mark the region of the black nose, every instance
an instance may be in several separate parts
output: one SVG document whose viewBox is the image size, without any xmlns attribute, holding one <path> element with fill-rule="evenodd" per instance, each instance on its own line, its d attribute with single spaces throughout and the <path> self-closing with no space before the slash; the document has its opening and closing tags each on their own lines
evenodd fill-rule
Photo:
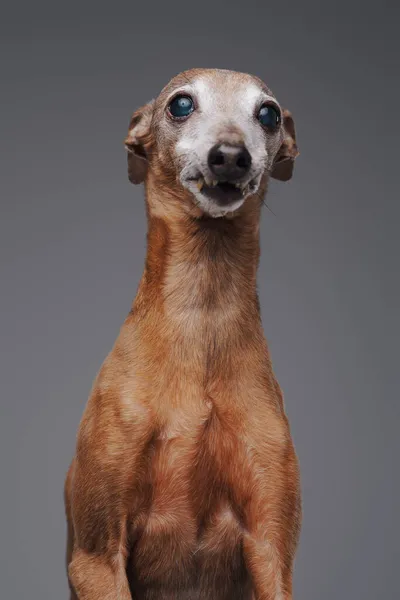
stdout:
<svg viewBox="0 0 400 600">
<path fill-rule="evenodd" d="M 251 164 L 251 156 L 245 146 L 241 145 L 223 144 L 216 144 L 209 152 L 208 159 L 208 164 L 211 171 L 220 181 L 237 181 L 243 178 L 249 171 Z"/>
</svg>

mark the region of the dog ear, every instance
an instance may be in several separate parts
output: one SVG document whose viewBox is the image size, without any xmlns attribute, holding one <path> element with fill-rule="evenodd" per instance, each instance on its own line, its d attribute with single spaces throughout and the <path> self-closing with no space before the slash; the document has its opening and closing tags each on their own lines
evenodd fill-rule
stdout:
<svg viewBox="0 0 400 600">
<path fill-rule="evenodd" d="M 130 121 L 129 132 L 124 142 L 128 155 L 128 177 L 132 184 L 140 184 L 145 180 L 148 166 L 148 162 L 147 149 L 149 140 L 150 128 L 153 111 L 154 102 L 153 100 L 136 111 L 132 116 Z"/>
<path fill-rule="evenodd" d="M 271 177 L 281 181 L 286 181 L 290 180 L 293 174 L 294 166 L 294 161 L 299 154 L 296 142 L 295 128 L 293 119 L 291 114 L 288 110 L 283 110 L 282 119 L 283 117 L 284 138 L 276 156 L 272 168 Z"/>
</svg>

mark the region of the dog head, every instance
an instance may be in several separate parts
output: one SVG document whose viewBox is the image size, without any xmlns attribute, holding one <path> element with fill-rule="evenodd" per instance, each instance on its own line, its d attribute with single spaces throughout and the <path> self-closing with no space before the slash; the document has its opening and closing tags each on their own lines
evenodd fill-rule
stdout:
<svg viewBox="0 0 400 600">
<path fill-rule="evenodd" d="M 149 173 L 162 182 L 164 187 L 179 195 L 185 208 L 195 205 L 204 213 L 210 216 L 219 217 L 235 211 L 241 207 L 249 196 L 257 196 L 261 199 L 265 192 L 268 176 L 285 182 L 292 177 L 295 158 L 298 154 L 294 124 L 291 114 L 282 108 L 268 87 L 258 78 L 250 75 L 224 70 L 193 69 L 182 73 L 171 80 L 157 99 L 142 107 L 133 114 L 125 144 L 128 154 L 128 170 L 130 181 L 136 184 L 147 180 Z"/>
</svg>

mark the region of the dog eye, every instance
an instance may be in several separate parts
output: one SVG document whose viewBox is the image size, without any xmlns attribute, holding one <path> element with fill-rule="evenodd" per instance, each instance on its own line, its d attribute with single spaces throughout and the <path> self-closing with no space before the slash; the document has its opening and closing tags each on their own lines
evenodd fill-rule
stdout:
<svg viewBox="0 0 400 600">
<path fill-rule="evenodd" d="M 188 117 L 194 110 L 194 102 L 190 96 L 180 95 L 175 97 L 169 105 L 169 111 L 172 117 L 178 119 Z"/>
<path fill-rule="evenodd" d="M 263 126 L 271 130 L 276 130 L 280 123 L 281 117 L 280 113 L 278 108 L 269 104 L 266 104 L 261 107 L 258 114 L 258 119 Z"/>
</svg>

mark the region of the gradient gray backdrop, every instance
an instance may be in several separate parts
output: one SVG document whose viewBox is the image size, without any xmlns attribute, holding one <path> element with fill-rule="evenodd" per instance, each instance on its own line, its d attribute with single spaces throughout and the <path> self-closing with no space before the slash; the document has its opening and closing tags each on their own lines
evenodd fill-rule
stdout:
<svg viewBox="0 0 400 600">
<path fill-rule="evenodd" d="M 393 4 L 354 1 L 240 2 L 100 2 L 23 1 L 3 5 L 0 21 L 1 175 L 1 315 L 1 490 L 0 597 L 5 600 L 67 599 L 64 565 L 65 528 L 62 495 L 64 475 L 74 450 L 76 430 L 95 374 L 112 345 L 133 298 L 144 264 L 146 227 L 142 189 L 128 184 L 123 143 L 131 111 L 155 96 L 175 73 L 194 66 L 223 67 L 259 74 L 295 116 L 301 153 L 292 183 L 271 185 L 268 202 L 276 216 L 264 209 L 259 283 L 264 325 L 285 399 L 302 470 L 304 522 L 295 575 L 295 600 L 368 600 L 399 598 L 399 390 L 398 379 L 399 345 L 399 75 L 398 10 Z"/>
</svg>

